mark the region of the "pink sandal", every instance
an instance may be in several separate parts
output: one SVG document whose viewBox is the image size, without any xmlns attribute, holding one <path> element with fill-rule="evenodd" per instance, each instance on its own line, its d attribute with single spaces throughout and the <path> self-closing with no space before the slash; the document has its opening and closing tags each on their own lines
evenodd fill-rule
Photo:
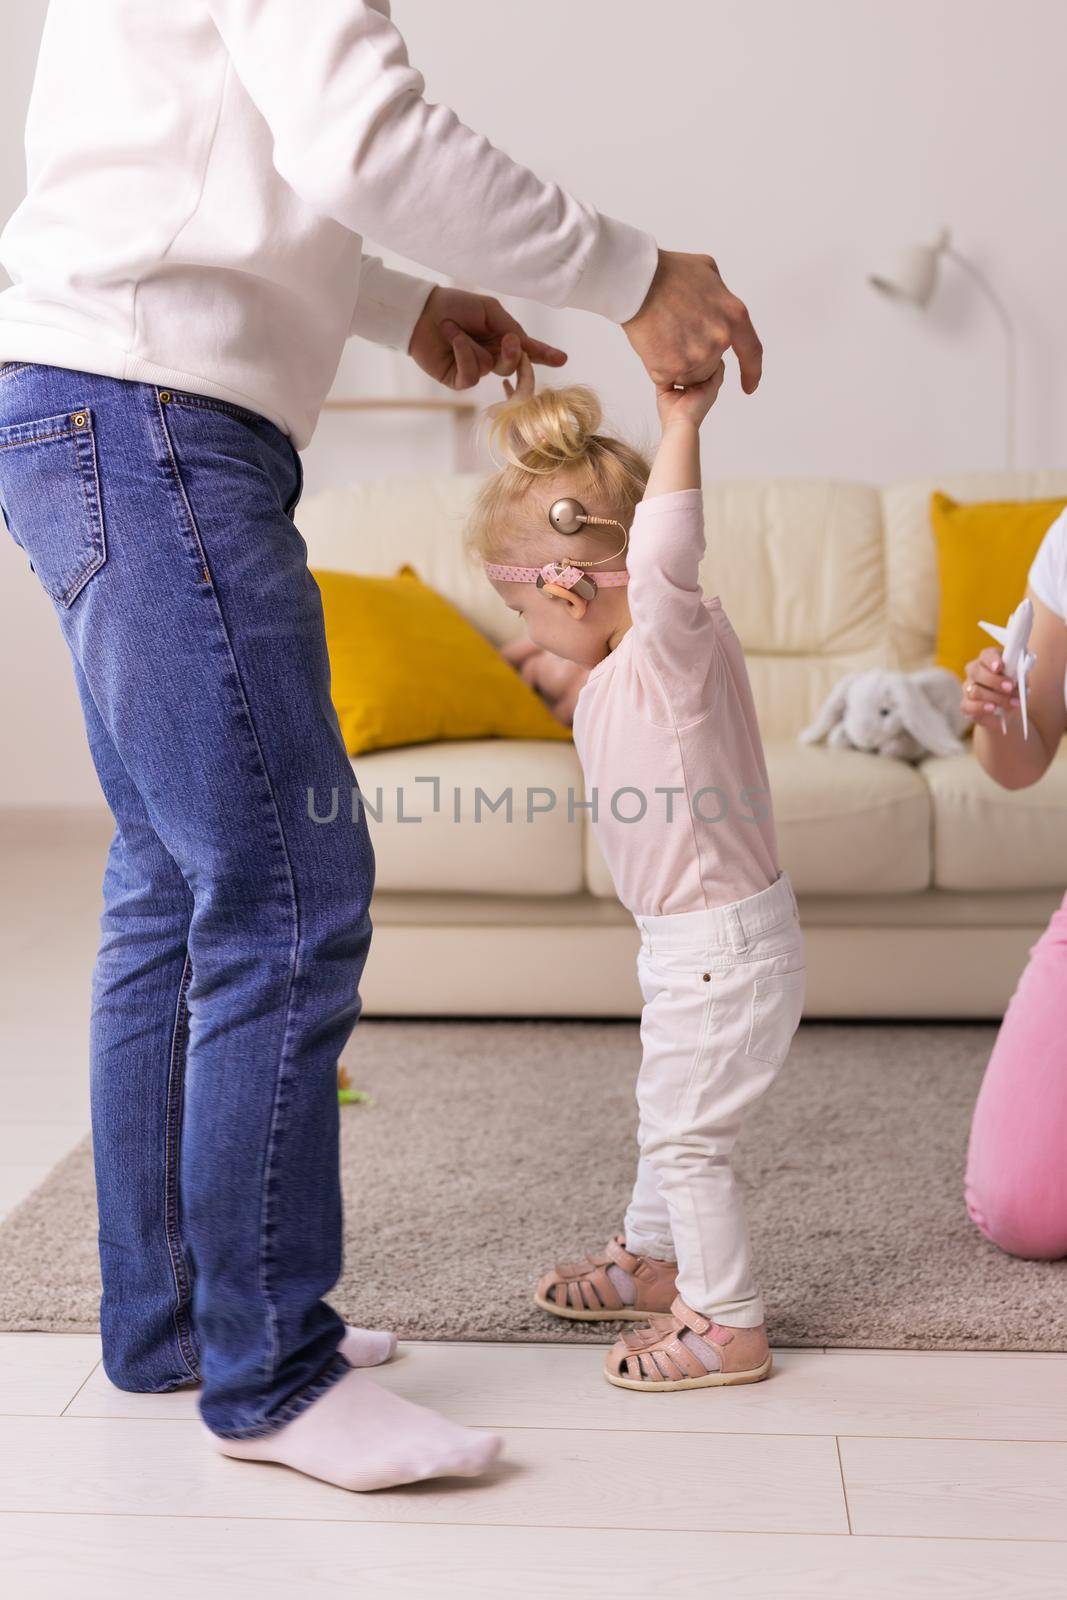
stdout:
<svg viewBox="0 0 1067 1600">
<path fill-rule="evenodd" d="M 539 1282 L 534 1298 L 540 1308 L 562 1318 L 581 1321 L 646 1320 L 649 1315 L 667 1311 L 676 1295 L 677 1263 L 634 1254 L 626 1250 L 622 1234 L 610 1239 L 602 1256 L 590 1256 L 578 1262 L 561 1264 L 544 1275 Z M 612 1267 L 630 1276 L 633 1287 L 633 1299 L 627 1302 L 609 1273 Z"/>
<path fill-rule="evenodd" d="M 721 1325 L 692 1310 L 679 1297 L 674 1300 L 669 1315 L 653 1317 L 647 1327 L 636 1328 L 622 1335 L 609 1352 L 605 1364 L 605 1378 L 616 1386 L 635 1390 L 668 1391 L 759 1382 L 770 1374 L 772 1363 L 765 1328 L 734 1328 Z"/>
</svg>

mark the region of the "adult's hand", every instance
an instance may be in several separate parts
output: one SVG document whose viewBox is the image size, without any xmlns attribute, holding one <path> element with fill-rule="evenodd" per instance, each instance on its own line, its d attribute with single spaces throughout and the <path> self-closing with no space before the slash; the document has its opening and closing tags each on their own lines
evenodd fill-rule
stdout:
<svg viewBox="0 0 1067 1600">
<path fill-rule="evenodd" d="M 691 385 L 710 379 L 727 349 L 732 347 L 737 358 L 744 392 L 750 395 L 760 383 L 763 350 L 744 304 L 726 289 L 713 257 L 660 250 L 658 267 L 640 310 L 622 327 L 655 384 Z"/>
<path fill-rule="evenodd" d="M 515 373 L 524 354 L 533 362 L 552 367 L 563 366 L 568 356 L 562 351 L 530 336 L 494 297 L 437 285 L 431 292 L 413 332 L 408 351 L 419 367 L 445 386 L 459 390 L 472 387 L 491 372 L 505 377 Z"/>
</svg>

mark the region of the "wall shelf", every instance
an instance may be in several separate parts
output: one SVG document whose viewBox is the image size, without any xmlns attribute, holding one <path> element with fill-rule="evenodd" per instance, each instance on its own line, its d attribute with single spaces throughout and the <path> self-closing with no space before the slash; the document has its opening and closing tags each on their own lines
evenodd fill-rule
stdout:
<svg viewBox="0 0 1067 1600">
<path fill-rule="evenodd" d="M 473 400 L 444 397 L 363 396 L 359 397 L 328 397 L 323 406 L 324 412 L 343 413 L 390 413 L 411 412 L 439 414 L 451 417 L 455 471 L 469 472 L 478 470 L 475 423 L 480 408 Z"/>
</svg>

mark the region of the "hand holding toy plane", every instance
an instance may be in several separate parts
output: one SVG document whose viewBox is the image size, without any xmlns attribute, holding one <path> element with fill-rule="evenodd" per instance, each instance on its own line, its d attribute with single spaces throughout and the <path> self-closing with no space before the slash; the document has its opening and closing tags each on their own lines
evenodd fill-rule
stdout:
<svg viewBox="0 0 1067 1600">
<path fill-rule="evenodd" d="M 1026 597 L 1011 614 L 1006 625 L 1001 627 L 982 620 L 978 625 L 1001 646 L 1003 675 L 1018 685 L 1024 739 L 1028 738 L 1027 679 L 1038 657 L 1028 649 L 1034 618 L 1033 603 Z M 999 715 L 1003 734 L 1007 732 L 1006 714 L 1000 710 Z"/>
</svg>

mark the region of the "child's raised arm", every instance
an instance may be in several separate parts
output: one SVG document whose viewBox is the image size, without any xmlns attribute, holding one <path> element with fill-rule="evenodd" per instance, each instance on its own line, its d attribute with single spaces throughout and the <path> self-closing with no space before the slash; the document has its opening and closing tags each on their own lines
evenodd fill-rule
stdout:
<svg viewBox="0 0 1067 1600">
<path fill-rule="evenodd" d="M 682 390 L 657 388 L 657 402 L 663 433 L 644 496 L 635 513 L 626 557 L 630 578 L 627 592 L 635 643 L 679 718 L 706 704 L 704 685 L 717 659 L 715 625 L 705 606 L 699 571 L 705 548 L 702 496 L 700 490 L 699 425 L 716 398 L 723 379 L 722 365 L 708 382 Z"/>
<path fill-rule="evenodd" d="M 662 434 L 645 493 L 646 500 L 662 494 L 684 489 L 699 489 L 701 484 L 699 441 L 699 427 L 718 395 L 726 371 L 721 361 L 716 371 L 706 382 L 681 389 L 657 384 L 657 406 Z"/>
</svg>

